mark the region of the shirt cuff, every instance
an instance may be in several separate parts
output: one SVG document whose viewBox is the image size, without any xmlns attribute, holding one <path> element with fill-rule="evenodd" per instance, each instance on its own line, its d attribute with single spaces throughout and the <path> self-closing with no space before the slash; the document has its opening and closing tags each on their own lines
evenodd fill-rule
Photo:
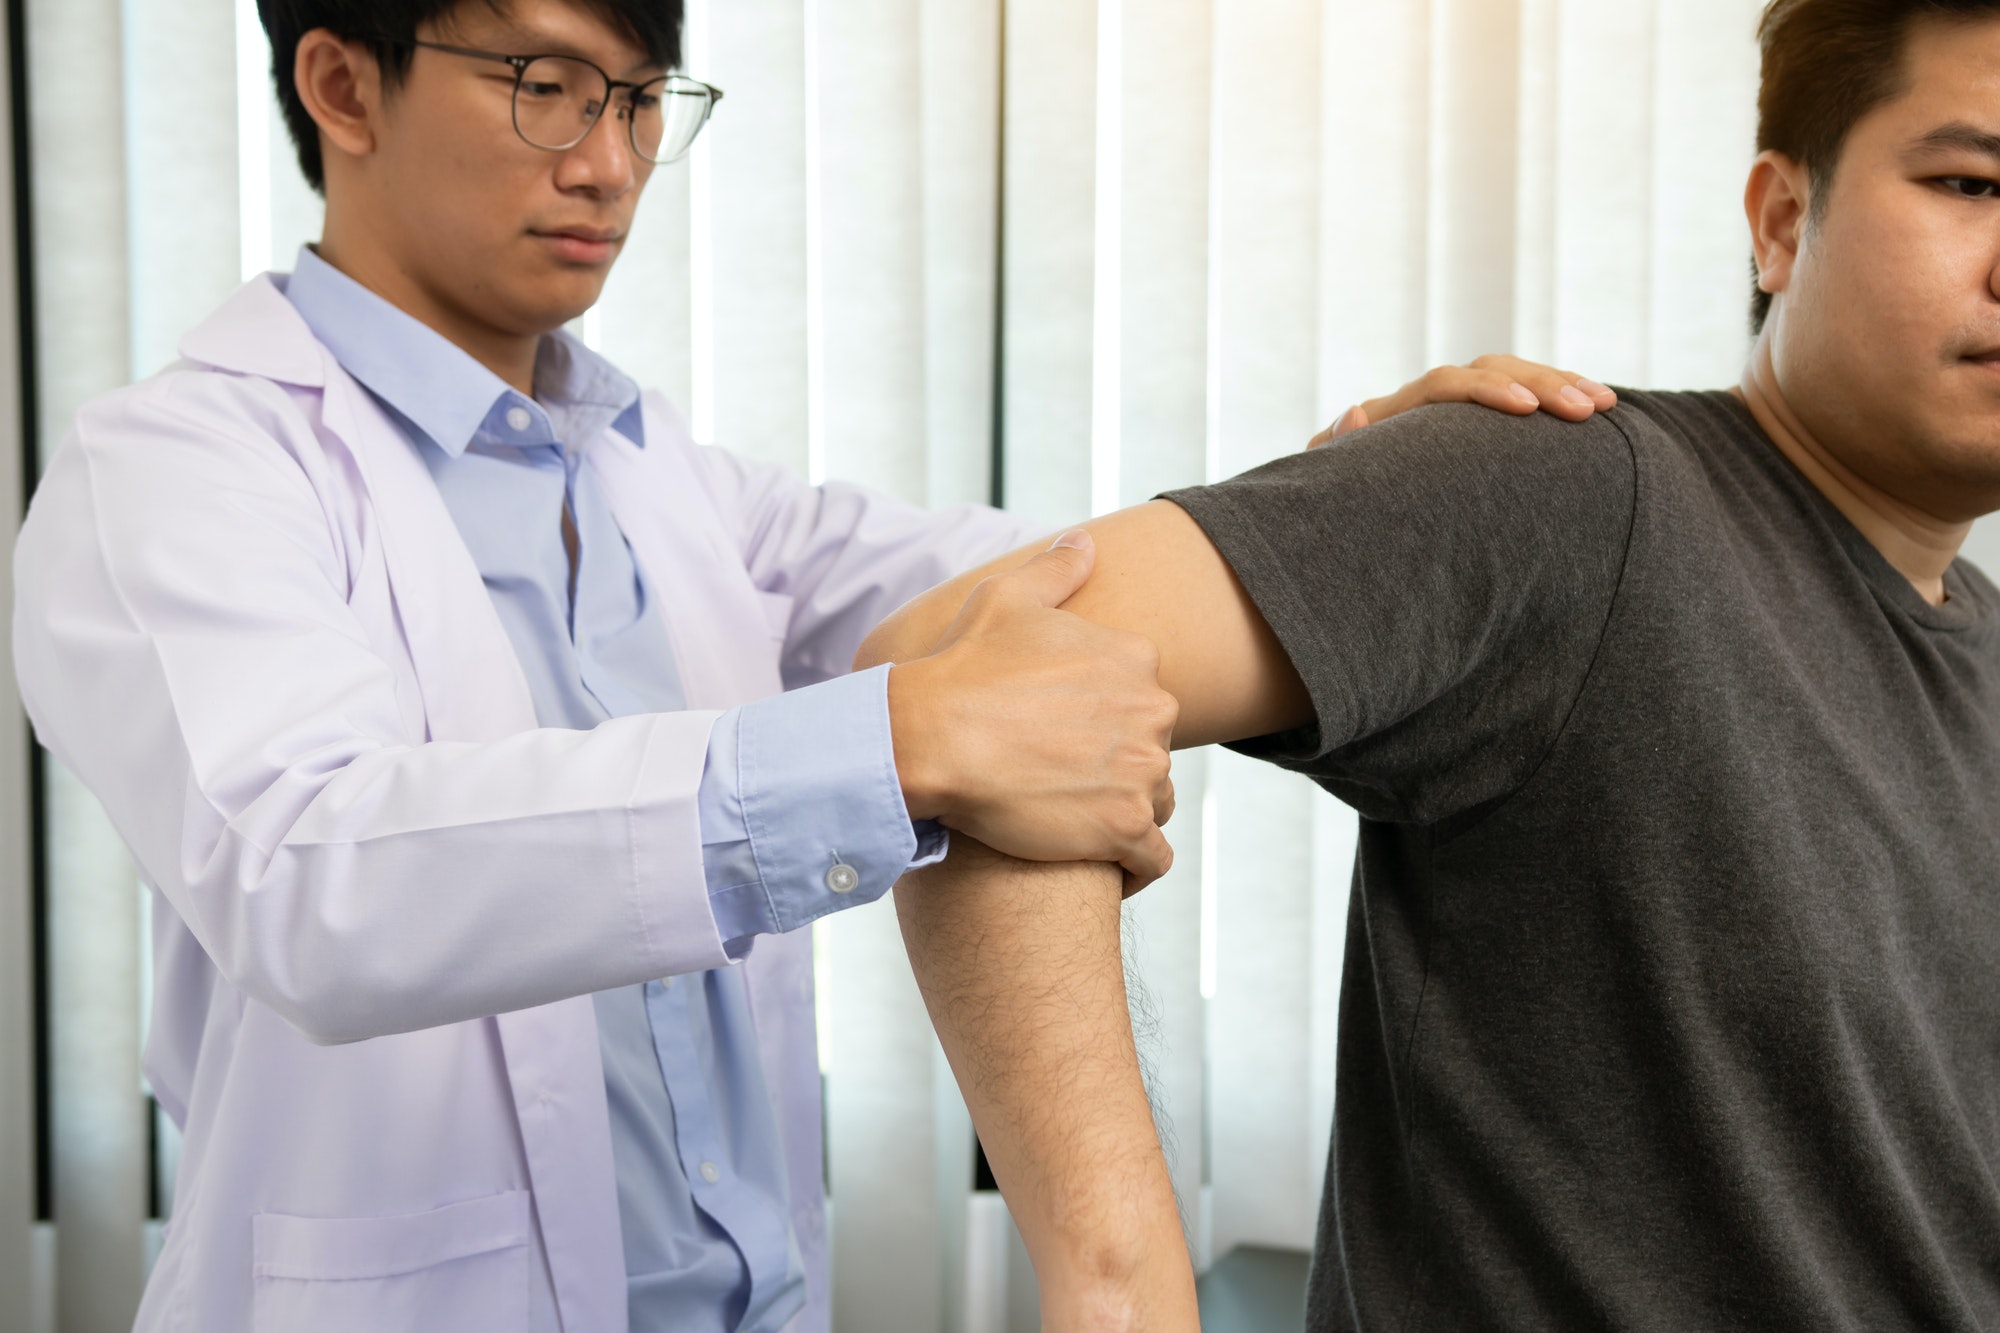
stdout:
<svg viewBox="0 0 2000 1333">
<path fill-rule="evenodd" d="M 794 930 L 834 911 L 876 900 L 907 870 L 939 861 L 948 849 L 948 833 L 930 821 L 912 824 L 896 771 L 888 712 L 887 665 L 749 703 L 723 714 L 712 731 L 699 796 L 704 869 L 719 933 L 733 956 L 740 956 L 750 936 Z"/>
</svg>

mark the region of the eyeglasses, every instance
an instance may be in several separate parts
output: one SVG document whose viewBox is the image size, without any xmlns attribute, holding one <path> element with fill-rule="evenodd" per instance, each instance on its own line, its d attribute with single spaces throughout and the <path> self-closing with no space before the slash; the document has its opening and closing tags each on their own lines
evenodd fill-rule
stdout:
<svg viewBox="0 0 2000 1333">
<path fill-rule="evenodd" d="M 549 151 L 566 151 L 586 138 L 620 89 L 630 91 L 621 108 L 634 154 L 654 164 L 675 161 L 686 153 L 723 95 L 719 88 L 681 75 L 669 75 L 640 83 L 613 80 L 604 70 L 584 58 L 560 55 L 516 56 L 410 38 L 408 45 L 510 65 L 515 71 L 512 111 L 513 123 L 519 137 L 533 147 Z"/>
</svg>

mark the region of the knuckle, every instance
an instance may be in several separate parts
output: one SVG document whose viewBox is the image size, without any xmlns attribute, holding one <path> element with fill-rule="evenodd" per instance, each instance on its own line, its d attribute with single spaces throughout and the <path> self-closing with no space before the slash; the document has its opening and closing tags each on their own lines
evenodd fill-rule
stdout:
<svg viewBox="0 0 2000 1333">
<path fill-rule="evenodd" d="M 1157 645 L 1147 637 L 1130 631 L 1111 631 L 1115 636 L 1113 642 L 1117 653 L 1131 669 L 1150 675 L 1157 673 L 1160 657 Z"/>
</svg>

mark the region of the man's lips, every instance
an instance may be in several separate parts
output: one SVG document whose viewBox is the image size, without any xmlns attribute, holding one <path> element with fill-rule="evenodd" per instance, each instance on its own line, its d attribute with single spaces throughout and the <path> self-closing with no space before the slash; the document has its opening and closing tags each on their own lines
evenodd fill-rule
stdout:
<svg viewBox="0 0 2000 1333">
<path fill-rule="evenodd" d="M 616 251 L 621 235 L 617 230 L 605 228 L 570 227 L 566 228 L 533 231 L 533 235 L 546 242 L 561 258 L 577 263 L 598 263 L 608 261 Z"/>
</svg>

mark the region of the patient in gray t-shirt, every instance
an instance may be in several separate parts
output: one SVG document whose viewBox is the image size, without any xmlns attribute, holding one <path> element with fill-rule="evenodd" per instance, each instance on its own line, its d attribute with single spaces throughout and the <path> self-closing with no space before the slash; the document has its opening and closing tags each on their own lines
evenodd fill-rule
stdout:
<svg viewBox="0 0 2000 1333">
<path fill-rule="evenodd" d="M 1312 1285 L 1312 1328 L 1996 1328 L 2000 1315 L 2000 592 L 1963 560 L 1945 574 L 1945 604 L 1931 606 L 1780 453 L 1734 394 L 1626 394 L 1617 410 L 1581 426 L 1452 407 L 1426 409 L 1217 485 L 1173 494 L 1229 562 L 1306 684 L 1318 724 L 1239 747 L 1310 776 L 1364 815 L 1342 996 L 1335 1131 Z"/>
</svg>

